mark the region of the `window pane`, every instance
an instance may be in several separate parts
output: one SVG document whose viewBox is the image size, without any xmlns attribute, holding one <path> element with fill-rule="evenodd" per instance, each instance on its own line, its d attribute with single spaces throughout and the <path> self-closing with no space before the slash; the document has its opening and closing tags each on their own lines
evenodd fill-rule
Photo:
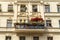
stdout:
<svg viewBox="0 0 60 40">
<path fill-rule="evenodd" d="M 13 12 L 13 5 L 8 5 L 8 12 Z"/>
<path fill-rule="evenodd" d="M 6 40 L 11 40 L 11 36 L 6 36 Z"/>
<path fill-rule="evenodd" d="M 33 37 L 33 40 L 39 40 L 39 37 Z"/>
<path fill-rule="evenodd" d="M 12 27 L 12 20 L 7 20 L 7 27 Z"/>
<path fill-rule="evenodd" d="M 45 12 L 50 12 L 50 6 L 49 5 L 45 5 Z"/>
<path fill-rule="evenodd" d="M 57 11 L 60 12 L 60 5 L 57 5 Z"/>
<path fill-rule="evenodd" d="M 59 28 L 60 26 L 60 19 L 59 21 Z"/>
<path fill-rule="evenodd" d="M 1 11 L 1 4 L 0 6 L 0 13 Z"/>
<path fill-rule="evenodd" d="M 47 40 L 53 40 L 53 37 L 47 37 Z"/>
<path fill-rule="evenodd" d="M 37 12 L 37 5 L 32 5 L 32 10 L 33 12 Z"/>
<path fill-rule="evenodd" d="M 25 40 L 25 36 L 20 36 L 19 40 L 20 39 L 21 40 Z"/>
<path fill-rule="evenodd" d="M 26 8 L 27 10 L 26 5 L 21 5 L 20 10 L 22 12 L 26 12 Z"/>
<path fill-rule="evenodd" d="M 51 26 L 51 20 L 46 20 L 46 26 L 52 27 Z"/>
</svg>

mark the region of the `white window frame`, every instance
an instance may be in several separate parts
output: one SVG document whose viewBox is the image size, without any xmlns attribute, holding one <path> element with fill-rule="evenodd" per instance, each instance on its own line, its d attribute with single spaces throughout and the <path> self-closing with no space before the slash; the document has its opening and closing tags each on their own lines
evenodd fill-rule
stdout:
<svg viewBox="0 0 60 40">
<path fill-rule="evenodd" d="M 8 28 L 12 27 L 12 20 L 7 20 L 7 26 Z M 9 24 L 9 22 L 10 22 L 10 23 Z"/>
<path fill-rule="evenodd" d="M 36 8 L 39 6 L 34 4 L 34 5 L 32 3 L 32 12 L 38 12 L 38 8 Z M 33 6 L 35 6 L 37 6 L 35 7 L 36 11 L 34 11 Z"/>
<path fill-rule="evenodd" d="M 52 25 L 51 20 L 46 20 L 46 21 L 46 26 L 48 27 L 52 27 Z M 47 21 L 51 21 L 49 22 L 47 22 Z"/>
<path fill-rule="evenodd" d="M 50 11 L 50 5 L 45 5 L 45 12 L 49 13 Z"/>
<path fill-rule="evenodd" d="M 8 12 L 13 12 L 13 4 L 8 4 Z"/>
</svg>

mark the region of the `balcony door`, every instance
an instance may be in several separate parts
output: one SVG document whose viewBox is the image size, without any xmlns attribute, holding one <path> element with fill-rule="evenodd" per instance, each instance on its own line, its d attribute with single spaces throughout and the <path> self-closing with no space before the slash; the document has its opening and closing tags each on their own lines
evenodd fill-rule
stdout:
<svg viewBox="0 0 60 40">
<path fill-rule="evenodd" d="M 34 40 L 39 40 L 39 37 L 38 36 L 34 36 L 33 39 Z"/>
<path fill-rule="evenodd" d="M 20 35 L 19 40 L 25 40 L 25 36 L 21 36 Z"/>
</svg>

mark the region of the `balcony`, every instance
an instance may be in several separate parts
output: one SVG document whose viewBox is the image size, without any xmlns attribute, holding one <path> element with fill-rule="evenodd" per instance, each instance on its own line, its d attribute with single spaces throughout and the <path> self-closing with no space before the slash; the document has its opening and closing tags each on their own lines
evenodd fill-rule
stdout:
<svg viewBox="0 0 60 40">
<path fill-rule="evenodd" d="M 56 12 L 51 12 L 49 13 L 45 13 L 45 16 L 50 16 L 51 18 L 51 16 L 55 17 L 59 17 L 60 15 L 60 13 Z"/>
<path fill-rule="evenodd" d="M 16 25 L 15 23 L 15 28 L 18 29 L 44 29 L 44 24 L 34 23 L 17 23 Z"/>
<path fill-rule="evenodd" d="M 34 18 L 32 19 L 27 23 L 17 23 L 13 24 L 15 25 L 15 31 L 18 33 L 41 33 L 45 32 L 45 31 L 44 27 L 45 29 L 44 25 L 44 21 L 41 21 L 43 19 Z M 40 21 L 38 21 L 39 19 Z M 36 21 L 36 19 L 37 19 L 37 20 Z"/>
<path fill-rule="evenodd" d="M 44 24 L 34 23 L 15 23 L 16 32 L 19 33 L 40 33 L 45 32 L 44 28 Z"/>
</svg>

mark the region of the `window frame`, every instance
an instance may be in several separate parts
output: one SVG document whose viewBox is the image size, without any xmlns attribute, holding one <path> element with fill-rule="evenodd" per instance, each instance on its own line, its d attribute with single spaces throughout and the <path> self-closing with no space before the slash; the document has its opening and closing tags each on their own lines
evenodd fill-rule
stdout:
<svg viewBox="0 0 60 40">
<path fill-rule="evenodd" d="M 13 12 L 13 4 L 8 4 L 8 12 Z"/>
<path fill-rule="evenodd" d="M 51 20 L 46 20 L 46 26 L 48 27 L 52 27 L 52 25 Z M 49 21 L 51 22 L 48 22 Z"/>
<path fill-rule="evenodd" d="M 32 12 L 38 12 L 38 7 L 37 9 L 38 5 L 34 4 L 32 4 Z M 35 10 L 33 6 L 36 6 L 36 8 Z"/>
<path fill-rule="evenodd" d="M 26 37 L 24 36 L 19 36 L 19 40 L 21 40 L 22 37 L 24 39 L 22 40 L 26 40 Z"/>
<path fill-rule="evenodd" d="M 6 36 L 5 40 L 9 40 L 7 39 L 11 40 L 11 36 Z"/>
<path fill-rule="evenodd" d="M 60 13 L 60 5 L 57 5 L 57 12 Z"/>
<path fill-rule="evenodd" d="M 34 40 L 39 40 L 39 36 L 34 36 L 33 39 Z M 35 38 L 36 39 L 34 39 L 34 38 Z"/>
<path fill-rule="evenodd" d="M 53 40 L 53 38 L 54 37 L 51 36 L 47 37 L 47 40 Z"/>
<path fill-rule="evenodd" d="M 12 26 L 12 20 L 9 20 L 8 18 L 7 23 L 7 28 L 11 28 Z M 10 22 L 10 23 L 9 24 L 9 22 Z"/>
<path fill-rule="evenodd" d="M 60 19 L 59 21 L 59 29 L 60 27 Z"/>
<path fill-rule="evenodd" d="M 1 5 L 0 3 L 0 12 L 2 12 Z"/>
<path fill-rule="evenodd" d="M 50 13 L 50 5 L 44 5 L 45 7 L 45 13 Z"/>
<path fill-rule="evenodd" d="M 26 12 L 27 9 L 26 4 L 21 4 L 20 7 L 20 12 Z M 23 6 L 24 6 L 24 7 L 23 8 Z"/>
</svg>

